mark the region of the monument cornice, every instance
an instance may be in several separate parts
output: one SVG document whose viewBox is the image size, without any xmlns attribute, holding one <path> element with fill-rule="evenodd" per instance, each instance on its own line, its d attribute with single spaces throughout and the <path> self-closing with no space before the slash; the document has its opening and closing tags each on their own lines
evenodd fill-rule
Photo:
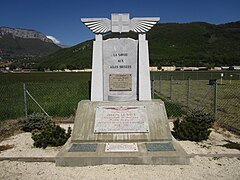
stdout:
<svg viewBox="0 0 240 180">
<path fill-rule="evenodd" d="M 129 17 L 129 13 L 121 14 L 117 14 L 113 13 L 115 14 L 111 14 L 111 19 L 105 18 L 81 18 L 81 20 L 93 33 L 98 34 L 103 34 L 109 32 L 120 32 L 118 33 L 133 31 L 137 33 L 145 33 L 151 29 L 160 19 L 160 17 L 148 17 L 134 18 L 130 19 Z"/>
</svg>

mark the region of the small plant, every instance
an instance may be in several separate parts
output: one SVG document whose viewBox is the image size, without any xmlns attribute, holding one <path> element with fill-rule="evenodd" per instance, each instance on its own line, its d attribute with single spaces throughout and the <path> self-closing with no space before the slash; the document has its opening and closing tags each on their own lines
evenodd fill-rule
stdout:
<svg viewBox="0 0 240 180">
<path fill-rule="evenodd" d="M 211 131 L 208 129 L 213 125 L 214 121 L 214 117 L 212 115 L 198 111 L 193 111 L 195 112 L 190 112 L 186 117 L 185 116 L 181 122 L 178 118 L 174 123 L 174 126 L 173 131 L 174 129 L 173 135 L 177 138 L 181 140 L 187 140 L 199 142 L 200 141 L 208 139 L 208 137 Z"/>
<path fill-rule="evenodd" d="M 240 150 L 240 144 L 238 143 L 233 142 L 228 140 L 224 140 L 228 143 L 221 146 L 231 149 L 235 149 Z"/>
<path fill-rule="evenodd" d="M 53 124 L 53 123 L 50 117 L 47 116 L 41 113 L 35 113 L 37 114 L 32 114 L 28 116 L 28 118 L 22 121 L 22 130 L 24 130 L 26 132 L 31 132 L 35 130 L 41 130 L 45 128 L 45 127 L 50 125 Z"/>
<path fill-rule="evenodd" d="M 34 131 L 32 134 L 32 138 L 34 141 L 34 146 L 40 148 L 45 148 L 48 146 L 55 146 L 53 147 L 64 145 L 65 143 L 71 135 L 71 129 L 69 126 L 67 133 L 64 131 L 66 130 L 57 125 L 53 124 L 52 124 L 39 131 Z"/>
</svg>

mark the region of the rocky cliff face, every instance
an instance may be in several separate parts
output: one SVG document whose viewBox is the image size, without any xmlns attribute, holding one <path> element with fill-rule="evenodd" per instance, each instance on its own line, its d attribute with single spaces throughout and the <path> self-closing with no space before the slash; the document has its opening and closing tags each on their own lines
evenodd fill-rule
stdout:
<svg viewBox="0 0 240 180">
<path fill-rule="evenodd" d="M 41 33 L 34 30 L 30 30 L 17 28 L 4 27 L 0 27 L 0 61 L 7 62 L 11 62 L 13 63 L 12 67 L 19 67 L 32 68 L 34 65 L 34 63 L 37 59 L 50 54 L 57 51 L 62 48 L 55 44 L 54 44 L 52 40 L 47 38 L 44 34 Z"/>
<path fill-rule="evenodd" d="M 39 32 L 32 30 L 23 29 L 17 28 L 1 27 L 0 28 L 0 38 L 5 35 L 10 35 L 14 38 L 17 37 L 27 39 L 38 39 L 45 42 L 52 43 L 53 43 L 52 40 L 48 39 L 45 35 Z"/>
</svg>

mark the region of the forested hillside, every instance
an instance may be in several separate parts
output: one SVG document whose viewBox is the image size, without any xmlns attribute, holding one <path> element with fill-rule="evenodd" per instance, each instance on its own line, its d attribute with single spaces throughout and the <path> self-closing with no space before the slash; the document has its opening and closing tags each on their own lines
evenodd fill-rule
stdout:
<svg viewBox="0 0 240 180">
<path fill-rule="evenodd" d="M 197 22 L 181 24 L 176 23 L 158 24 L 153 27 L 147 34 L 147 38 L 149 42 L 150 61 L 151 66 L 173 65 L 180 66 L 208 66 L 206 67 L 229 65 L 240 65 L 240 21 L 219 25 L 215 25 L 202 22 Z M 66 68 L 73 69 L 91 68 L 92 40 L 90 40 L 72 47 L 60 50 L 52 54 L 41 59 L 38 68 L 62 69 Z M 124 34 L 109 34 L 104 36 L 104 40 L 111 37 L 125 37 L 129 36 L 137 40 L 137 34 L 132 32 Z"/>
</svg>

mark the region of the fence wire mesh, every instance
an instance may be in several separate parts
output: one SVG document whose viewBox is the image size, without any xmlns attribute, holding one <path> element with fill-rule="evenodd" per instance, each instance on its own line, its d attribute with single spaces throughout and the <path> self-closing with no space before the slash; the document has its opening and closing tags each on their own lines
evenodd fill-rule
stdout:
<svg viewBox="0 0 240 180">
<path fill-rule="evenodd" d="M 236 130 L 240 133 L 240 122 L 239 118 L 240 112 L 240 73 L 234 72 L 224 73 L 224 77 L 221 78 L 221 73 L 197 72 L 164 72 L 160 73 L 152 73 L 151 75 L 154 98 L 160 98 L 165 102 L 166 108 L 169 118 L 179 117 L 187 113 L 188 109 L 199 110 L 210 113 L 215 113 L 218 122 L 220 126 L 224 126 L 230 129 Z M 23 84 L 26 78 L 26 89 L 30 94 L 49 115 L 55 117 L 68 117 L 74 115 L 78 102 L 84 99 L 89 99 L 90 86 L 88 81 L 90 76 L 82 74 L 63 74 L 59 73 L 53 74 L 49 74 L 43 73 L 39 79 L 39 74 L 23 74 L 19 75 L 9 74 L 6 75 L 0 74 L 0 120 L 13 119 L 25 116 L 24 109 L 24 97 Z M 27 94 L 27 113 L 29 114 L 41 112 L 41 110 L 37 104 Z M 216 92 L 214 85 L 209 84 L 209 79 L 218 79 Z"/>
<path fill-rule="evenodd" d="M 219 124 L 228 128 L 228 129 L 237 130 L 240 132 L 240 80 L 225 80 L 221 82 L 223 83 L 218 84 L 217 95 L 217 117 Z"/>
<path fill-rule="evenodd" d="M 179 107 L 179 111 L 187 111 L 188 107 L 189 108 L 193 110 L 198 110 L 203 111 L 214 114 L 214 89 L 215 91 L 214 85 L 210 85 L 209 86 L 208 81 L 204 80 L 200 81 L 201 80 L 189 80 L 191 79 L 183 80 L 174 80 L 173 78 L 169 80 L 155 80 L 154 83 L 155 89 L 155 93 L 165 100 L 171 102 L 173 107 L 174 106 L 178 105 Z M 179 116 L 180 112 L 179 113 L 173 112 L 175 113 L 169 113 L 173 116 Z M 167 111 L 171 111 L 172 107 Z M 180 109 L 181 106 L 181 110 Z"/>
<path fill-rule="evenodd" d="M 181 116 L 186 114 L 188 110 L 199 110 L 204 112 L 213 114 L 216 118 L 217 122 L 220 126 L 224 126 L 230 129 L 240 132 L 240 119 L 239 121 L 240 113 L 240 84 L 239 73 L 230 73 L 221 78 L 221 74 L 209 74 L 209 77 L 205 74 L 189 72 L 190 73 L 171 73 L 161 73 L 155 74 L 150 77 L 154 80 L 154 87 L 155 97 L 164 100 L 169 118 L 173 118 Z M 214 83 L 216 79 L 216 86 Z"/>
<path fill-rule="evenodd" d="M 68 80 L 70 81 L 63 80 L 55 81 L 57 80 L 37 81 L 32 81 L 25 83 L 21 82 L 17 82 L 17 79 L 11 82 L 9 79 L 4 79 L 0 77 L 0 120 L 13 119 L 26 116 L 25 115 L 24 91 L 23 84 L 25 84 L 27 94 L 25 91 L 26 97 L 27 114 L 37 113 L 42 112 L 41 108 L 36 104 L 38 103 L 50 116 L 55 117 L 68 117 L 74 115 L 77 107 L 78 102 L 85 99 L 89 99 L 89 83 L 86 79 L 86 81 Z"/>
<path fill-rule="evenodd" d="M 0 89 L 0 120 L 11 119 L 12 119 L 24 116 L 24 110 L 23 91 L 23 87 L 22 83 L 16 83 L 12 84 L 6 83 L 8 84 L 2 84 L 1 82 Z"/>
<path fill-rule="evenodd" d="M 89 91 L 88 82 L 74 82 L 76 83 L 59 82 L 55 83 L 49 82 L 45 83 L 28 83 L 26 84 L 26 88 L 29 93 L 37 102 L 36 104 L 33 99 L 28 96 L 27 97 L 27 108 L 28 114 L 31 114 L 40 111 L 40 109 L 37 103 L 51 116 L 66 117 L 70 116 L 74 114 L 76 110 L 78 102 L 84 99 L 88 99 L 89 97 Z"/>
</svg>

